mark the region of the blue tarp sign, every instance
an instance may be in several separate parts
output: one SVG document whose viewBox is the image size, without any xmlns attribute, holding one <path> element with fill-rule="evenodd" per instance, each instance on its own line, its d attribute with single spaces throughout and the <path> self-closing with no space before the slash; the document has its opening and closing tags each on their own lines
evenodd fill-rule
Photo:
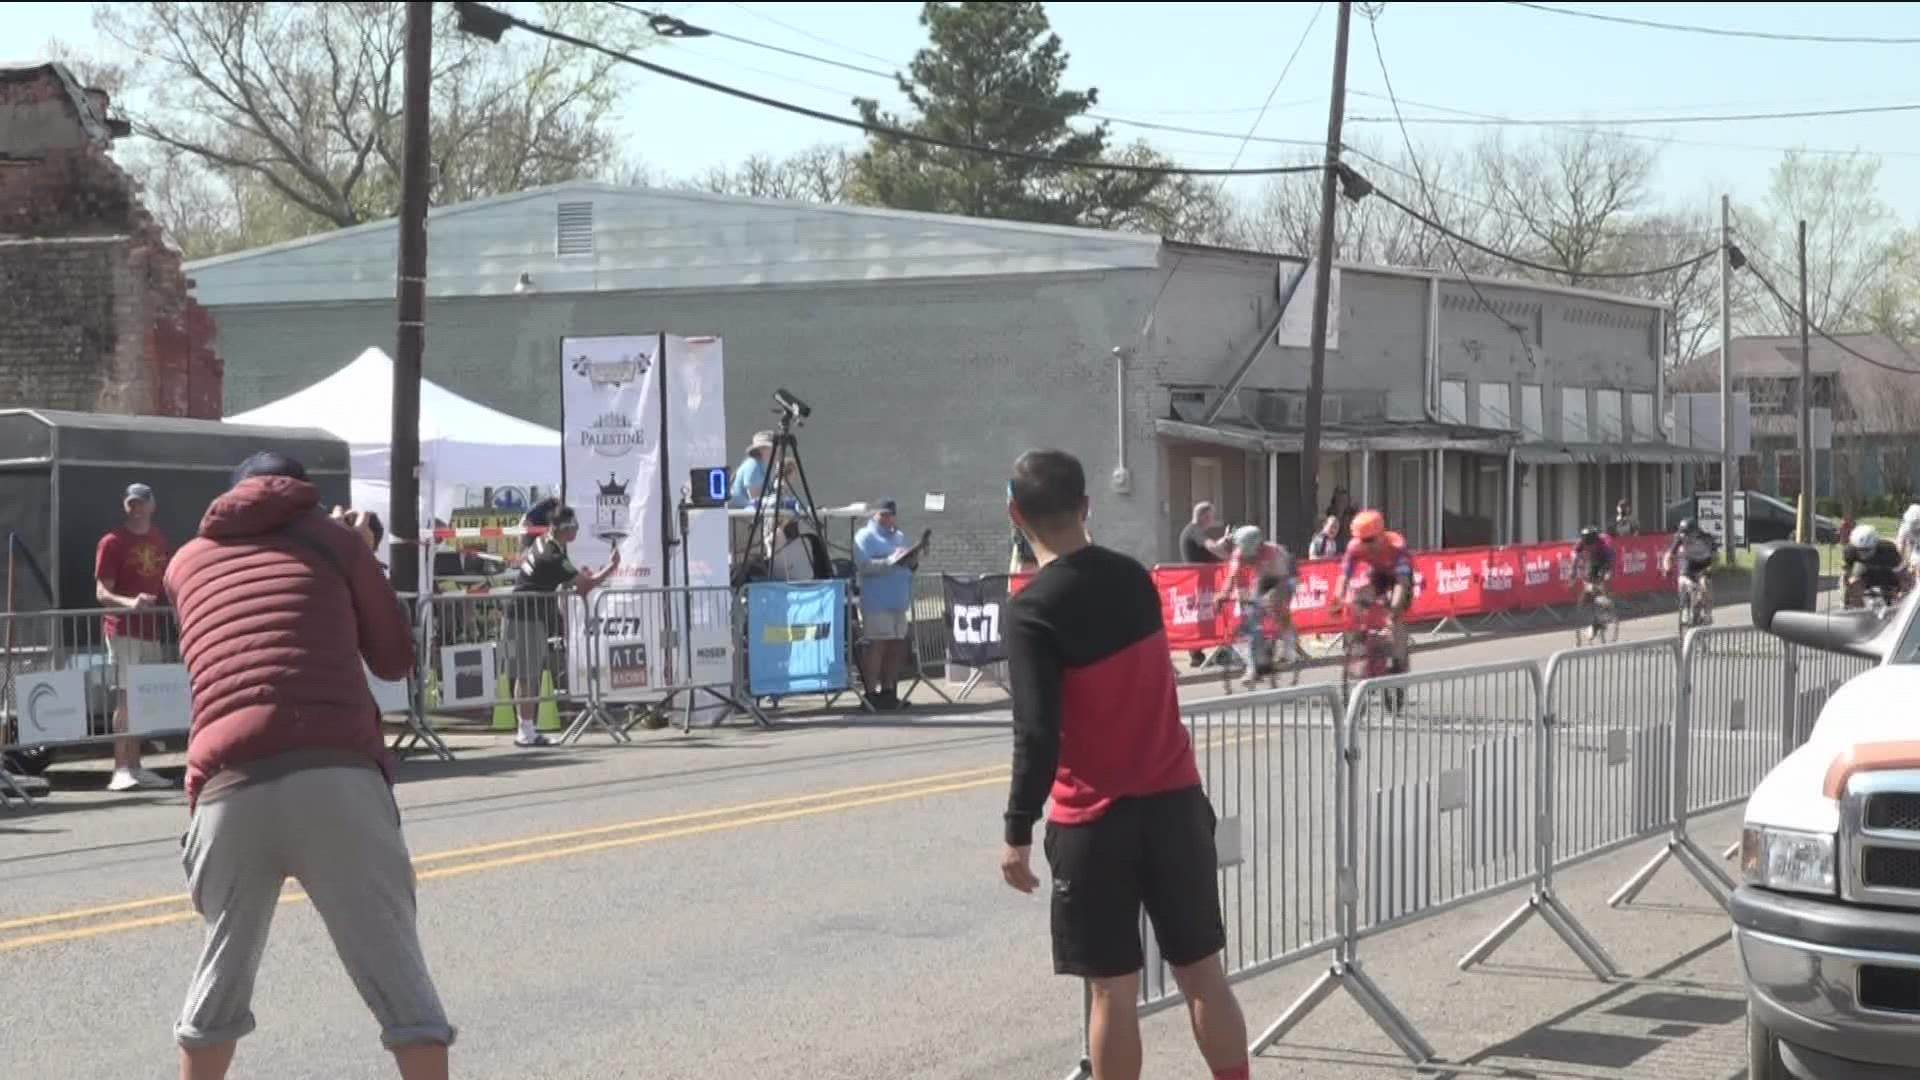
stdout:
<svg viewBox="0 0 1920 1080">
<path fill-rule="evenodd" d="M 747 648 L 749 693 L 755 697 L 841 691 L 850 686 L 847 652 L 846 583 L 843 579 L 800 583 L 760 582 L 748 586 Z"/>
</svg>

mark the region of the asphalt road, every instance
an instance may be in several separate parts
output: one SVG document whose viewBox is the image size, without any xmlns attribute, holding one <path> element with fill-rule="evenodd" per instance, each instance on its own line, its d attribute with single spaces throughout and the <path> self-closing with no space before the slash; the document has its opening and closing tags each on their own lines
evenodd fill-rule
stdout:
<svg viewBox="0 0 1920 1080">
<path fill-rule="evenodd" d="M 1063 1076 L 1079 1057 L 1080 991 L 1048 969 L 1045 900 L 1009 892 L 995 869 L 1006 778 L 1006 712 L 991 701 L 978 708 L 921 707 L 902 717 L 801 720 L 775 729 L 645 733 L 633 744 L 523 753 L 485 739 L 463 740 L 461 761 L 407 763 L 398 792 L 419 871 L 421 919 L 428 954 L 460 1033 L 455 1075 L 494 1078 L 1039 1078 Z M 1740 997 L 1720 912 L 1679 869 L 1666 869 L 1632 909 L 1608 910 L 1604 898 L 1651 854 L 1643 842 L 1560 874 L 1559 891 L 1632 979 L 1601 985 L 1537 922 L 1470 973 L 1453 961 L 1525 899 L 1511 892 L 1365 940 L 1362 961 L 1459 1075 L 1727 1080 L 1741 1073 Z M 56 793 L 33 812 L 0 813 L 0 970 L 7 974 L 6 1075 L 166 1077 L 175 1069 L 170 1030 L 201 935 L 181 893 L 178 838 L 186 819 L 179 794 L 106 795 L 103 770 L 60 769 Z M 1226 901 L 1238 961 L 1249 962 L 1324 940 L 1332 917 L 1325 787 L 1332 734 L 1325 712 L 1291 710 L 1257 722 L 1200 730 L 1222 814 L 1240 819 L 1246 863 L 1230 873 Z M 1368 921 L 1386 923 L 1409 902 L 1472 894 L 1510 877 L 1524 817 L 1484 785 L 1488 778 L 1530 782 L 1530 764 L 1487 748 L 1517 735 L 1507 715 L 1532 683 L 1511 673 L 1466 683 L 1415 685 L 1402 717 L 1381 716 L 1366 763 L 1403 761 L 1406 774 L 1368 773 L 1368 823 L 1406 812 L 1408 784 L 1458 770 L 1466 786 L 1430 796 L 1468 809 L 1438 816 L 1447 838 L 1430 866 L 1396 869 L 1394 895 L 1370 900 Z M 338 1079 L 390 1075 L 390 1064 L 315 915 L 290 884 L 256 991 L 259 1031 L 243 1043 L 234 1077 Z M 1403 1076 L 1406 1064 L 1352 1002 L 1336 996 L 1256 1064 L 1257 1077 Z M 1628 623 L 1580 708 L 1612 700 L 1650 727 L 1673 710 L 1648 675 L 1671 615 Z M 1571 643 L 1564 629 L 1457 643 L 1419 655 L 1417 671 L 1542 656 Z M 1325 967 L 1309 958 L 1241 984 L 1251 1027 L 1261 1029 Z M 1653 792 L 1635 789 L 1634 771 L 1595 767 L 1569 813 L 1609 820 Z M 1149 1077 L 1201 1075 L 1177 1009 L 1148 1020 Z M 1571 725 L 1562 753 L 1618 756 L 1618 718 Z M 1701 822 L 1702 845 L 1724 847 L 1738 823 L 1724 811 Z M 1558 844 L 1600 846 L 1612 837 L 1562 826 Z M 1743 748 L 1757 736 L 1730 730 L 1723 744 Z M 1744 611 L 1722 608 L 1723 625 L 1742 624 Z"/>
</svg>

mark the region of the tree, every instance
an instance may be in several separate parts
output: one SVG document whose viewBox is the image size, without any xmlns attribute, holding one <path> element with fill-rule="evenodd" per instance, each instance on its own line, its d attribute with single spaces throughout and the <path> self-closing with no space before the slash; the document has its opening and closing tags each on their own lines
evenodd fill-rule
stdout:
<svg viewBox="0 0 1920 1080">
<path fill-rule="evenodd" d="M 127 51 L 131 89 L 142 92 L 148 105 L 133 117 L 135 131 L 169 152 L 159 157 L 184 191 L 200 181 L 184 174 L 202 168 L 230 191 L 241 225 L 217 241 L 220 246 L 254 244 L 389 217 L 397 210 L 400 186 L 403 54 L 406 4 L 371 0 L 309 4 L 247 2 L 96 5 L 95 22 L 102 35 Z M 432 122 L 432 199 L 442 204 L 595 174 L 609 164 L 614 144 L 607 123 L 621 88 L 614 59 L 543 39 L 511 35 L 497 45 L 458 32 L 450 5 L 440 5 L 435 29 Z M 543 21 L 573 33 L 632 49 L 640 42 L 623 38 L 630 24 L 604 5 L 541 4 Z"/>
<path fill-rule="evenodd" d="M 715 166 L 704 175 L 679 185 L 713 193 L 764 199 L 833 204 L 847 201 L 847 190 L 853 167 L 853 157 L 845 148 L 821 143 L 779 160 L 765 154 L 753 154 L 736 167 Z"/>
<path fill-rule="evenodd" d="M 1737 241 L 1754 256 L 1759 269 L 1791 302 L 1783 305 L 1748 275 L 1734 277 L 1740 288 L 1735 317 L 1748 332 L 1798 335 L 1798 221 L 1808 222 L 1808 316 L 1814 324 L 1832 333 L 1870 331 L 1876 328 L 1874 313 L 1897 330 L 1902 307 L 1911 310 L 1911 296 L 1902 301 L 1899 279 L 1913 273 L 1915 240 L 1903 229 L 1899 213 L 1880 197 L 1877 185 L 1882 161 L 1869 155 L 1825 156 L 1790 152 L 1775 166 L 1766 198 L 1760 206 L 1736 208 Z"/>
<path fill-rule="evenodd" d="M 1038 2 L 928 2 L 919 19 L 929 32 L 929 45 L 917 53 L 906 75 L 896 76 L 898 87 L 919 115 L 910 120 L 883 112 L 877 100 L 854 99 L 864 121 L 945 140 L 1053 158 L 1100 160 L 1107 151 L 1108 130 L 1105 124 L 1076 128 L 1069 121 L 1084 114 L 1097 102 L 1097 90 L 1073 91 L 1060 88 L 1069 58 Z M 1098 224 L 1141 211 L 1161 186 L 1162 176 L 1118 173 L 1092 174 L 1052 162 L 999 158 L 874 135 L 854 163 L 854 200 L 898 208 L 1060 224 Z"/>
<path fill-rule="evenodd" d="M 1554 276 L 1571 286 L 1592 282 L 1583 272 L 1623 269 L 1633 265 L 1625 256 L 1634 255 L 1629 235 L 1642 229 L 1640 218 L 1650 207 L 1650 186 L 1657 158 L 1646 146 L 1601 132 L 1583 131 L 1552 135 L 1530 146 L 1513 148 L 1498 134 L 1482 142 L 1474 155 L 1478 174 L 1497 211 L 1519 225 L 1521 244 L 1516 252 L 1552 266 L 1565 267 L 1570 273 Z"/>
</svg>

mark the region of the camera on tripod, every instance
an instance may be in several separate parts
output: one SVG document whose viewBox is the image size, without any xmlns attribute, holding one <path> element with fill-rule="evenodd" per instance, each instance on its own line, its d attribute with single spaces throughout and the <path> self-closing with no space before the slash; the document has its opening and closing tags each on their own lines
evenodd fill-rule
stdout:
<svg viewBox="0 0 1920 1080">
<path fill-rule="evenodd" d="M 779 388 L 774 392 L 773 397 L 781 412 L 788 422 L 804 420 L 810 416 L 812 408 L 786 388 Z"/>
</svg>

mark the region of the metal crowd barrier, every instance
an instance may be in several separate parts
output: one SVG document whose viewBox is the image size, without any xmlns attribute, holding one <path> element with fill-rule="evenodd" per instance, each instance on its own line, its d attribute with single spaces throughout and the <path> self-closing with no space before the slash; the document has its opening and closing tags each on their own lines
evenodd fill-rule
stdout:
<svg viewBox="0 0 1920 1080">
<path fill-rule="evenodd" d="M 171 608 L 137 610 L 60 610 L 0 614 L 0 649 L 4 649 L 4 667 L 0 674 L 0 752 L 101 743 L 124 738 L 144 739 L 186 736 L 191 716 L 182 700 L 178 714 L 156 726 L 143 726 L 140 714 L 162 703 L 130 708 L 127 733 L 114 734 L 112 725 L 118 694 L 131 688 L 123 683 L 123 666 L 179 664 L 178 637 Z M 0 768 L 0 805 L 32 805 L 33 799 Z M 105 620 L 112 615 L 135 628 L 141 636 L 106 635 Z M 30 685 L 25 700 L 21 700 L 23 680 Z"/>
<path fill-rule="evenodd" d="M 747 713 L 763 728 L 769 722 L 741 685 L 740 644 L 744 615 L 734 590 L 726 586 L 678 586 L 597 590 L 591 594 L 586 628 L 586 705 L 562 736 L 561 743 L 577 742 L 590 727 L 597 727 L 617 742 L 630 741 L 629 730 L 649 717 L 664 718 L 679 697 L 683 710 L 682 731 L 690 731 L 697 711 L 708 714 L 714 726 L 736 711 Z"/>
<path fill-rule="evenodd" d="M 1342 713 L 1333 687 L 1310 687 L 1192 703 L 1184 708 L 1209 798 L 1219 816 L 1220 877 L 1228 975 L 1235 982 L 1318 953 L 1332 953 L 1327 971 L 1249 1046 L 1254 1056 L 1283 1037 L 1337 991 L 1345 990 L 1415 1064 L 1433 1060 L 1432 1046 L 1366 972 L 1361 945 L 1379 934 L 1519 888 L 1529 891 L 1524 903 L 1459 961 L 1462 970 L 1485 959 L 1536 916 L 1603 982 L 1621 974 L 1613 959 L 1554 892 L 1555 873 L 1629 845 L 1666 836 L 1659 852 L 1609 902 L 1630 902 L 1668 860 L 1679 861 L 1723 905 L 1733 883 L 1689 834 L 1691 818 L 1741 803 L 1765 774 L 1802 743 L 1831 692 L 1873 663 L 1791 646 L 1756 630 L 1734 627 L 1555 653 L 1542 665 L 1519 661 L 1367 680 L 1354 686 Z M 1180 1000 L 1143 919 L 1140 929 L 1148 951 L 1139 997 L 1143 1012 Z"/>
</svg>

